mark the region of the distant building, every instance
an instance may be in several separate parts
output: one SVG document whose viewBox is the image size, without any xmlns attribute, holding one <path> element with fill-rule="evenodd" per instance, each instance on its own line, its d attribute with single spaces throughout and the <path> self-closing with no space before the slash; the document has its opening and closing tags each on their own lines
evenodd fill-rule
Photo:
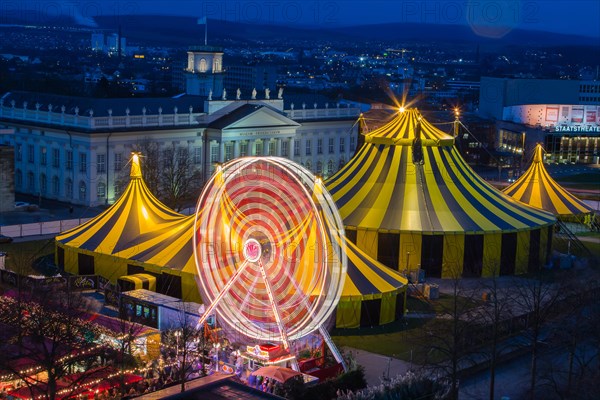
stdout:
<svg viewBox="0 0 600 400">
<path fill-rule="evenodd" d="M 600 81 L 524 79 L 515 79 L 482 77 L 480 95 L 479 114 L 485 117 L 496 119 L 497 138 L 496 143 L 496 150 L 520 154 L 532 149 L 537 142 L 542 143 L 549 154 L 546 160 L 562 163 L 600 163 Z"/>
<path fill-rule="evenodd" d="M 481 77 L 479 108 L 479 114 L 487 118 L 503 119 L 505 107 L 525 105 L 542 104 L 594 105 L 600 105 L 600 81 L 557 80 L 541 79 L 521 79 L 486 77 Z"/>
<path fill-rule="evenodd" d="M 91 38 L 91 49 L 94 51 L 104 51 L 105 45 L 105 38 L 103 33 L 92 33 Z"/>
<path fill-rule="evenodd" d="M 96 51 L 103 52 L 109 55 L 118 55 L 120 49 L 121 55 L 127 55 L 127 42 L 125 37 L 120 37 L 119 33 L 115 33 L 108 35 L 101 33 L 96 32 L 91 34 L 91 50 Z"/>
<path fill-rule="evenodd" d="M 254 88 L 258 91 L 263 91 L 267 88 L 275 88 L 277 79 L 277 68 L 272 65 L 255 65 L 251 66 L 241 65 L 236 66 L 227 66 L 226 70 L 226 74 L 224 79 L 225 87 L 232 88 L 239 88 L 243 91 L 250 93 Z"/>
<path fill-rule="evenodd" d="M 12 146 L 0 145 L 0 212 L 13 211 L 15 199 L 14 192 L 14 149 Z"/>
</svg>

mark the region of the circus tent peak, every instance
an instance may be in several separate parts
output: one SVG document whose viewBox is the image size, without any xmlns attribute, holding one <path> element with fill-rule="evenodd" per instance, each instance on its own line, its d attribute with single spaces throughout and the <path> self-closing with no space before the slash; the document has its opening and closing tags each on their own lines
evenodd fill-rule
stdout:
<svg viewBox="0 0 600 400">
<path fill-rule="evenodd" d="M 142 174 L 140 160 L 140 154 L 138 153 L 134 153 L 132 154 L 131 163 L 130 178 L 142 178 Z"/>
<path fill-rule="evenodd" d="M 545 210 L 557 216 L 566 216 L 584 214 L 592 212 L 592 209 L 561 186 L 550 176 L 543 162 L 543 156 L 544 150 L 541 144 L 537 144 L 535 148 L 532 163 L 525 173 L 517 180 L 502 191 L 513 198 L 530 206 Z"/>
<path fill-rule="evenodd" d="M 131 161 L 130 181 L 123 193 L 114 204 L 96 217 L 77 227 L 60 234 L 56 239 L 59 243 L 93 252 L 101 252 L 105 254 L 112 254 L 136 245 L 152 234 L 170 229 L 186 217 L 172 210 L 160 202 L 150 191 L 143 180 L 139 154 L 133 154 Z"/>
<path fill-rule="evenodd" d="M 365 135 L 365 143 L 394 145 L 401 146 L 413 145 L 415 140 L 420 140 L 422 146 L 452 146 L 455 138 L 451 136 L 435 127 L 424 118 L 417 109 L 412 108 L 398 112 L 395 118 L 386 124 Z"/>
</svg>

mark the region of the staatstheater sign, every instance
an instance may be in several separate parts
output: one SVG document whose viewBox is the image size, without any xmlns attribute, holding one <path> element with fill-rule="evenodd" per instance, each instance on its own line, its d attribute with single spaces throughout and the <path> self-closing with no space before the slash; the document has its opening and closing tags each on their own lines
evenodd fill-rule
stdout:
<svg viewBox="0 0 600 400">
<path fill-rule="evenodd" d="M 555 126 L 554 132 L 566 132 L 564 133 L 572 132 L 578 132 L 576 133 L 582 132 L 599 133 L 600 131 L 600 126 L 596 125 L 564 125 L 562 126 L 558 125 L 560 126 Z"/>
</svg>

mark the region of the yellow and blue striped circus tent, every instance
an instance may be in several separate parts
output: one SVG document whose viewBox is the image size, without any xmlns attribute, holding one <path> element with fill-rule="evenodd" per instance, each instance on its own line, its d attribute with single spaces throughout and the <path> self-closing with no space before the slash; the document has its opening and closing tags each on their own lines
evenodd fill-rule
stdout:
<svg viewBox="0 0 600 400">
<path fill-rule="evenodd" d="M 414 108 L 399 113 L 387 124 L 365 135 L 363 145 L 352 159 L 344 167 L 325 182 L 327 188 L 332 195 L 345 225 L 347 238 L 367 255 L 392 268 L 406 273 L 421 267 L 429 277 L 475 276 L 489 276 L 496 273 L 505 274 L 523 273 L 538 268 L 547 261 L 551 247 L 552 227 L 557 219 L 550 213 L 524 205 L 490 186 L 468 166 L 454 145 L 454 138 L 434 127 Z"/>
<path fill-rule="evenodd" d="M 153 196 L 143 181 L 138 156 L 132 158 L 131 181 L 121 197 L 103 213 L 81 225 L 57 236 L 57 264 L 64 267 L 67 272 L 82 275 L 98 274 L 115 283 L 120 280 L 136 287 L 144 287 L 189 301 L 201 302 L 196 280 L 197 275 L 192 242 L 194 235 L 194 216 L 185 216 L 172 211 Z M 346 245 L 348 264 L 347 275 L 336 314 L 336 326 L 342 328 L 379 325 L 394 321 L 404 313 L 407 281 L 401 274 L 372 259 L 352 243 Z"/>
<path fill-rule="evenodd" d="M 406 289 L 408 282 L 406 278 L 398 272 L 374 260 L 363 252 L 354 244 L 346 239 L 347 273 L 342 293 L 336 311 L 336 328 L 354 328 L 380 325 L 392 322 L 402 317 L 405 309 Z"/>
<path fill-rule="evenodd" d="M 515 182 L 503 190 L 504 193 L 519 201 L 534 207 L 545 210 L 559 217 L 570 217 L 589 213 L 593 211 L 590 207 L 562 187 L 550 176 L 543 163 L 543 148 L 541 144 L 537 144 L 535 148 L 532 164 L 524 174 Z"/>
<path fill-rule="evenodd" d="M 101 214 L 77 227 L 62 233 L 56 237 L 56 263 L 70 273 L 82 275 L 97 274 L 115 283 L 122 276 L 147 273 L 157 277 L 157 291 L 190 301 L 199 301 L 200 297 L 196 288 L 195 277 L 196 271 L 191 240 L 194 218 L 177 213 L 160 202 L 150 191 L 143 180 L 138 155 L 133 155 L 129 184 L 117 201 Z"/>
</svg>

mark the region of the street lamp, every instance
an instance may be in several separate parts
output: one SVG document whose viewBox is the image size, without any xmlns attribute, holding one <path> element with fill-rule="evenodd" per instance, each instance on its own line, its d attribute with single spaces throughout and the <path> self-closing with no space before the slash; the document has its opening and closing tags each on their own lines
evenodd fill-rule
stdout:
<svg viewBox="0 0 600 400">
<path fill-rule="evenodd" d="M 176 338 L 176 354 L 180 353 L 179 352 L 179 338 L 181 335 L 181 331 L 177 331 L 179 330 L 175 331 L 174 335 Z"/>
<path fill-rule="evenodd" d="M 215 352 L 215 372 L 219 372 L 219 357 L 220 343 L 213 343 L 213 345 Z"/>
</svg>

